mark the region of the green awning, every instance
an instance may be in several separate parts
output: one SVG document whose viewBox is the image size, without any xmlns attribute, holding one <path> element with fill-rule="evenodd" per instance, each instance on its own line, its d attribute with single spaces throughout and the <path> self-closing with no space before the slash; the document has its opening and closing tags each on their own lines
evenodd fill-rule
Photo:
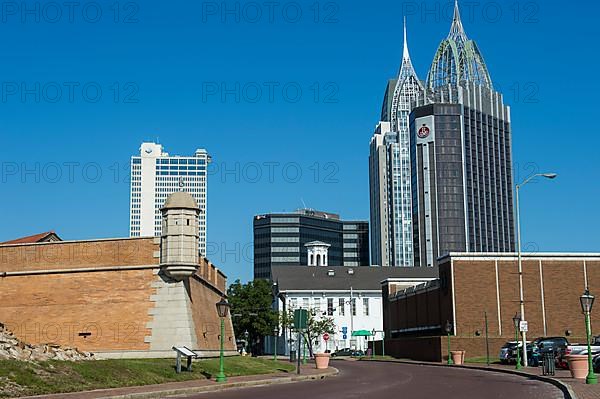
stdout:
<svg viewBox="0 0 600 399">
<path fill-rule="evenodd" d="M 351 336 L 372 336 L 372 334 L 370 331 L 366 330 L 357 330 L 352 332 Z"/>
</svg>

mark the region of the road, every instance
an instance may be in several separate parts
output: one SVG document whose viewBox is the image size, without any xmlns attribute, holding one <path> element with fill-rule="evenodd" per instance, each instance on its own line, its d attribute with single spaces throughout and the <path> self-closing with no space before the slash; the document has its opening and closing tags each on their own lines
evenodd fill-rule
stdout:
<svg viewBox="0 0 600 399">
<path fill-rule="evenodd" d="M 549 384 L 514 375 L 445 367 L 425 366 L 395 363 L 335 360 L 332 365 L 340 370 L 339 375 L 327 379 L 251 388 L 226 390 L 221 392 L 197 394 L 186 398 L 203 399 L 352 399 L 390 398 L 401 397 L 409 399 L 429 399 L 439 397 L 446 399 L 507 399 L 563 399 L 563 394 L 559 389 Z"/>
</svg>

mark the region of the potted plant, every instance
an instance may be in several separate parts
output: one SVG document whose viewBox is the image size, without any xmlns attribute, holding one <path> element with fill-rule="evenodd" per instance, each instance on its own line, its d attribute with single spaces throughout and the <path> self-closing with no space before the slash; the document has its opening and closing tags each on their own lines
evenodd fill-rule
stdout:
<svg viewBox="0 0 600 399">
<path fill-rule="evenodd" d="M 451 355 L 453 363 L 456 365 L 461 365 L 464 363 L 465 351 L 463 350 L 457 350 L 455 351 L 451 351 Z"/>
<path fill-rule="evenodd" d="M 588 373 L 588 355 L 568 355 L 567 358 L 570 371 L 573 378 L 580 379 L 585 379 Z"/>
</svg>

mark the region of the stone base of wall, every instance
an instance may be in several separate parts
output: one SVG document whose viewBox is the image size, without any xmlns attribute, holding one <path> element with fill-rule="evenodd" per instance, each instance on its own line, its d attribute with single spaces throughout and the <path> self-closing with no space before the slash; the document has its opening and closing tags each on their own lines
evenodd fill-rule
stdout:
<svg viewBox="0 0 600 399">
<path fill-rule="evenodd" d="M 170 358 L 175 358 L 176 354 L 175 351 L 171 350 L 169 351 L 121 351 L 99 352 L 94 352 L 94 357 L 97 359 L 147 359 Z M 217 350 L 195 350 L 195 353 L 201 358 L 215 358 L 220 356 L 220 352 Z M 239 352 L 232 350 L 224 350 L 224 356 L 239 356 Z"/>
<path fill-rule="evenodd" d="M 405 358 L 415 360 L 440 362 L 447 360 L 448 352 L 448 344 L 446 336 L 434 336 L 432 337 L 410 337 L 390 339 L 385 339 L 385 354 L 397 358 Z M 487 353 L 486 341 L 485 337 L 459 337 L 451 336 L 450 341 L 450 350 L 465 350 L 465 358 L 485 357 Z M 490 361 L 494 362 L 499 360 L 499 356 L 500 348 L 508 341 L 514 341 L 514 337 L 490 337 L 488 340 Z M 569 342 L 574 343 L 581 343 L 586 342 L 586 337 L 568 337 Z M 377 354 L 382 354 L 382 346 L 381 341 L 375 341 L 375 349 Z M 527 341 L 533 341 L 536 337 L 530 337 Z"/>
</svg>

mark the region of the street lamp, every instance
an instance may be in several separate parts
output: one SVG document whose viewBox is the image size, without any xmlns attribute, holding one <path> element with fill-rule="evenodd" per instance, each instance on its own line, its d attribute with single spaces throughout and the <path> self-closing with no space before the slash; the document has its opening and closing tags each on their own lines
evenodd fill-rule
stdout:
<svg viewBox="0 0 600 399">
<path fill-rule="evenodd" d="M 594 301 L 595 297 L 589 293 L 589 289 L 587 287 L 580 299 L 582 311 L 585 315 L 587 342 L 588 368 L 588 374 L 586 378 L 586 384 L 597 384 L 597 378 L 593 371 L 593 363 L 591 349 L 591 330 L 590 315 Z"/>
<path fill-rule="evenodd" d="M 451 350 L 450 343 L 450 335 L 452 331 L 452 325 L 450 321 L 448 319 L 445 326 L 445 330 L 447 334 L 448 354 L 448 359 L 447 364 L 449 365 L 453 365 L 453 362 L 451 357 L 451 353 L 450 348 Z"/>
<path fill-rule="evenodd" d="M 216 303 L 217 313 L 221 320 L 220 350 L 220 367 L 219 372 L 216 377 L 216 382 L 226 382 L 227 379 L 224 372 L 224 325 L 225 317 L 227 317 L 228 312 L 231 305 L 224 298 L 220 298 L 222 299 Z"/>
<path fill-rule="evenodd" d="M 373 327 L 372 334 L 373 338 L 372 339 L 372 350 L 371 357 L 373 358 L 375 355 L 375 337 L 376 331 Z"/>
<path fill-rule="evenodd" d="M 518 237 L 517 241 L 518 249 L 518 267 L 519 281 L 520 303 L 521 320 L 525 320 L 525 314 L 523 292 L 522 266 L 521 251 L 521 236 L 520 221 L 519 198 L 519 192 L 520 188 L 536 177 L 543 177 L 549 179 L 553 179 L 557 177 L 557 173 L 538 173 L 533 175 L 532 175 L 526 179 L 520 184 L 516 184 L 516 203 L 517 225 L 517 233 Z M 525 367 L 529 366 L 528 365 L 526 343 L 526 331 L 522 331 L 522 339 L 523 361 Z"/>
<path fill-rule="evenodd" d="M 274 329 L 274 339 L 275 337 L 274 344 L 274 355 L 273 360 L 276 361 L 277 359 L 277 346 L 278 342 L 279 328 L 276 326 Z"/>
<path fill-rule="evenodd" d="M 515 329 L 515 338 L 517 346 L 516 350 L 517 354 L 516 365 L 516 369 L 521 369 L 520 354 L 519 348 L 518 347 L 519 343 L 518 338 L 518 334 L 521 318 L 516 312 L 515 315 L 512 320 L 513 320 L 514 325 Z"/>
</svg>

